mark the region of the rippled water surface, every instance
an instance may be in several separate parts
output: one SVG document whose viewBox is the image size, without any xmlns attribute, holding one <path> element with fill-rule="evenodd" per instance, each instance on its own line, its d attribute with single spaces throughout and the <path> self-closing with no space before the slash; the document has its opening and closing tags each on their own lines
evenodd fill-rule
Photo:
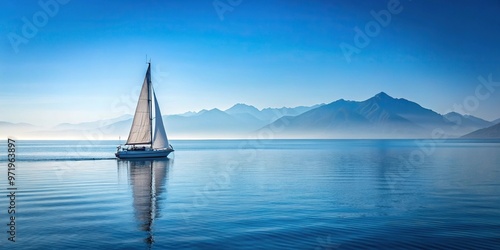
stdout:
<svg viewBox="0 0 500 250">
<path fill-rule="evenodd" d="M 118 141 L 16 141 L 16 243 L 8 241 L 8 206 L 6 144 L 2 142 L 0 185 L 0 249 L 275 249 L 351 249 L 370 248 L 403 249 L 440 248 L 497 249 L 500 244 L 500 141 L 474 141 L 452 140 L 441 142 L 405 140 L 303 140 L 237 141 L 172 141 L 176 151 L 168 160 L 128 161 L 113 159 Z"/>
</svg>

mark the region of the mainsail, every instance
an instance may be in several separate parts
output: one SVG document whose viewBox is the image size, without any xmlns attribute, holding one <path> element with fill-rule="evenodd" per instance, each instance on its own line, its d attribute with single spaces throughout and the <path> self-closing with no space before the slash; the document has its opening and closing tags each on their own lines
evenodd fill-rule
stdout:
<svg viewBox="0 0 500 250">
<path fill-rule="evenodd" d="M 150 99 L 150 89 L 151 79 L 150 66 L 149 64 L 147 71 L 141 91 L 134 116 L 132 126 L 126 143 L 127 145 L 144 144 L 151 144 L 151 112 L 149 103 Z"/>
<path fill-rule="evenodd" d="M 157 101 L 156 96 L 153 89 L 153 96 L 155 107 L 155 130 L 152 148 L 158 149 L 163 148 L 168 148 L 169 144 L 165 130 L 159 106 Z"/>
</svg>

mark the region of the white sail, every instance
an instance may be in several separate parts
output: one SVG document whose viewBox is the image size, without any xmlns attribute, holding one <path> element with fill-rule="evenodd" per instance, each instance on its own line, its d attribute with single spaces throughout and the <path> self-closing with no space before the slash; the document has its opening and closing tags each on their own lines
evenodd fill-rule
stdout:
<svg viewBox="0 0 500 250">
<path fill-rule="evenodd" d="M 149 100 L 149 95 L 151 79 L 150 74 L 150 65 L 147 71 L 141 91 L 137 105 L 132 125 L 128 139 L 126 143 L 128 145 L 143 144 L 147 144 L 151 143 L 151 120 Z"/>
<path fill-rule="evenodd" d="M 160 109 L 157 101 L 156 96 L 153 89 L 153 93 L 155 108 L 155 126 L 153 143 L 152 147 L 156 149 L 164 148 L 168 148 L 169 144 L 167 136 L 165 130 L 162 118 Z"/>
</svg>

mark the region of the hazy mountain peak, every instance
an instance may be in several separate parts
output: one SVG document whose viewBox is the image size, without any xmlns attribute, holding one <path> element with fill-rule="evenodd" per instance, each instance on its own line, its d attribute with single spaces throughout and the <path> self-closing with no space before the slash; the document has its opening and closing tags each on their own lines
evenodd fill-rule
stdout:
<svg viewBox="0 0 500 250">
<path fill-rule="evenodd" d="M 242 103 L 238 103 L 226 110 L 224 111 L 229 114 L 245 113 L 249 113 L 251 114 L 255 112 L 259 112 L 259 110 L 253 106 Z"/>
<path fill-rule="evenodd" d="M 453 111 L 449 112 L 444 115 L 446 117 L 457 116 L 465 118 L 481 119 L 479 118 L 478 118 L 472 115 L 468 114 L 461 114 L 457 112 Z"/>
<path fill-rule="evenodd" d="M 254 108 L 254 106 L 243 103 L 235 103 L 237 104 L 233 105 L 233 107 L 245 107 Z"/>
<path fill-rule="evenodd" d="M 343 99 L 344 98 L 339 99 L 324 106 L 332 105 L 336 105 L 350 103 L 355 103 L 355 101 L 347 100 Z M 323 106 L 322 104 L 321 106 L 317 106 L 319 107 Z"/>
<path fill-rule="evenodd" d="M 492 125 L 496 123 L 493 123 L 474 116 L 472 115 L 463 115 L 459 113 L 455 112 L 450 112 L 444 115 L 444 117 L 448 120 L 458 125 L 465 125 L 473 127 L 476 129 L 487 127 Z"/>
<path fill-rule="evenodd" d="M 211 109 L 205 112 L 212 112 L 213 113 L 214 112 L 219 113 L 220 112 L 224 113 L 224 112 L 217 108 L 212 108 L 214 109 Z"/>
<path fill-rule="evenodd" d="M 195 111 L 195 115 L 200 115 L 204 113 L 210 111 L 206 109 L 203 109 L 198 112 L 196 113 Z"/>
<path fill-rule="evenodd" d="M 0 125 L 4 125 L 17 126 L 35 127 L 35 125 L 27 123 L 15 123 L 4 121 L 0 121 Z"/>
<path fill-rule="evenodd" d="M 394 98 L 386 93 L 385 92 L 381 92 L 366 100 L 364 101 L 367 102 L 372 102 L 380 104 L 384 104 L 392 106 L 399 105 L 404 105 L 410 103 L 414 103 L 405 99 L 399 98 Z"/>
<path fill-rule="evenodd" d="M 374 96 L 375 98 L 382 99 L 395 99 L 384 92 L 383 91 L 379 93 Z"/>
<path fill-rule="evenodd" d="M 187 111 L 189 112 L 186 112 L 178 115 L 188 117 L 192 116 L 197 115 L 197 113 L 192 111 Z"/>
<path fill-rule="evenodd" d="M 450 112 L 444 115 L 447 116 L 462 116 L 462 115 L 454 111 Z"/>
<path fill-rule="evenodd" d="M 198 113 L 198 114 L 194 116 L 190 116 L 193 117 L 215 119 L 228 118 L 226 117 L 231 116 L 225 112 L 220 110 L 221 109 L 213 108 L 214 109 L 207 110 L 205 109 L 199 112 Z M 188 116 L 187 118 L 189 118 Z"/>
</svg>

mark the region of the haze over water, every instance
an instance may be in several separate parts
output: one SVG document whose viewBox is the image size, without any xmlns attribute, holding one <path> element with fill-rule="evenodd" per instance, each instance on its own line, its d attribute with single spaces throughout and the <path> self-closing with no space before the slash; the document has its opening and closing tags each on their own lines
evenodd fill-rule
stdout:
<svg viewBox="0 0 500 250">
<path fill-rule="evenodd" d="M 434 144 L 434 150 L 420 161 L 412 160 L 413 164 L 406 162 L 411 154 L 423 150 L 412 140 L 281 140 L 247 141 L 234 140 L 230 141 L 172 141 L 176 151 L 168 160 L 142 161 L 118 161 L 112 157 L 118 141 L 81 142 L 77 141 L 17 141 L 17 238 L 15 243 L 8 242 L 6 232 L 0 239 L 1 245 L 13 249 L 150 249 L 180 248 L 197 249 L 284 249 L 437 248 L 448 249 L 459 248 L 492 249 L 498 247 L 500 231 L 500 169 L 500 141 L 450 140 Z M 0 219 L 7 222 L 7 184 L 5 175 L 0 178 Z"/>
</svg>

